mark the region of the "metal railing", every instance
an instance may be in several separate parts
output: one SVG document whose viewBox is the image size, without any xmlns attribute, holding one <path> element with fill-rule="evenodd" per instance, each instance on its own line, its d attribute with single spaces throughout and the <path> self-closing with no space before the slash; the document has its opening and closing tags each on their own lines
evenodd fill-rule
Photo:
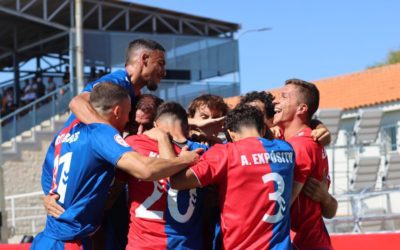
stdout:
<svg viewBox="0 0 400 250">
<path fill-rule="evenodd" d="M 15 140 L 16 136 L 35 127 L 44 121 L 49 119 L 57 114 L 61 114 L 67 111 L 69 102 L 72 98 L 72 91 L 70 91 L 70 84 L 67 84 L 32 102 L 3 117 L 0 120 L 1 139 L 0 144 L 6 141 Z"/>
<path fill-rule="evenodd" d="M 11 236 L 16 235 L 31 234 L 35 234 L 42 230 L 45 224 L 46 215 L 45 210 L 42 205 L 43 192 L 39 191 L 35 192 L 15 195 L 5 196 L 6 204 L 6 210 L 8 215 L 7 223 L 11 228 Z"/>
</svg>

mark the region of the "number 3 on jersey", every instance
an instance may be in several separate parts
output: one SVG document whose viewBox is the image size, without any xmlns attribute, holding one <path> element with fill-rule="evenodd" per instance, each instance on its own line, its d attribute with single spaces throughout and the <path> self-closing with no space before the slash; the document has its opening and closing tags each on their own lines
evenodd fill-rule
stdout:
<svg viewBox="0 0 400 250">
<path fill-rule="evenodd" d="M 283 179 L 279 174 L 275 173 L 271 173 L 264 175 L 262 178 L 264 184 L 265 184 L 271 181 L 276 182 L 278 187 L 276 191 L 274 192 L 269 194 L 269 199 L 272 201 L 276 201 L 278 208 L 276 214 L 272 215 L 266 213 L 263 217 L 263 221 L 270 223 L 276 223 L 283 219 L 285 210 L 286 210 L 286 203 L 282 195 L 284 191 L 285 185 L 285 183 Z"/>
</svg>

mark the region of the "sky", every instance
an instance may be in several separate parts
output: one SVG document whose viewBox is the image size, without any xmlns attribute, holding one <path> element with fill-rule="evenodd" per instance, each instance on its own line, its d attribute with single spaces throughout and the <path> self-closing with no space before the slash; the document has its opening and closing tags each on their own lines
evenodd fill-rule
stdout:
<svg viewBox="0 0 400 250">
<path fill-rule="evenodd" d="M 310 81 L 322 79 L 364 70 L 368 66 L 384 61 L 390 50 L 400 50 L 400 0 L 337 0 L 333 1 L 313 0 L 288 0 L 284 1 L 260 0 L 133 0 L 133 2 L 216 19 L 237 23 L 243 28 L 234 36 L 238 37 L 247 30 L 268 27 L 272 27 L 271 31 L 257 32 L 249 32 L 239 38 L 239 51 L 241 78 L 241 93 L 253 90 L 264 90 L 280 87 L 286 79 L 295 77 Z"/>
</svg>

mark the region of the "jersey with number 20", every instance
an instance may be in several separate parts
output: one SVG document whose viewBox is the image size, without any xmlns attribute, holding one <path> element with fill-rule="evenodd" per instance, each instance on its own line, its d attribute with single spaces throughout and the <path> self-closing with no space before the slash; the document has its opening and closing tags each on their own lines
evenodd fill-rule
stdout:
<svg viewBox="0 0 400 250">
<path fill-rule="evenodd" d="M 221 212 L 221 227 L 224 249 L 291 249 L 290 234 L 290 199 L 292 191 L 292 183 L 295 158 L 292 147 L 286 142 L 279 140 L 267 140 L 263 138 L 251 137 L 223 145 L 215 145 L 201 157 L 200 162 L 191 168 L 203 187 L 214 183 L 217 187 Z"/>
<path fill-rule="evenodd" d="M 141 181 L 133 177 L 127 178 L 130 207 L 130 224 L 127 249 L 202 249 L 202 222 L 201 218 L 202 192 L 201 188 L 179 191 L 170 188 L 168 179 L 164 179 L 150 182 L 146 181 Z M 158 157 L 158 143 L 145 135 L 135 135 L 127 138 L 127 143 L 132 146 L 135 151 L 145 156 L 152 157 Z M 200 147 L 206 149 L 206 146 L 193 142 L 188 141 L 187 146 L 192 150 Z M 179 153 L 182 150 L 176 145 L 174 145 L 175 152 Z"/>
</svg>

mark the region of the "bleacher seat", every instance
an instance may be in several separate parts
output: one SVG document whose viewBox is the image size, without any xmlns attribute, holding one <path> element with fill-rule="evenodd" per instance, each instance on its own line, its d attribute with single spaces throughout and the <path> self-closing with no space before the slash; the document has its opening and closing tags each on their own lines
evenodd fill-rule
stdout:
<svg viewBox="0 0 400 250">
<path fill-rule="evenodd" d="M 359 109 L 358 116 L 355 124 L 353 130 L 353 135 L 354 135 L 352 143 L 360 145 L 374 143 L 377 138 L 380 127 L 380 124 L 382 119 L 383 111 L 380 109 Z"/>
<path fill-rule="evenodd" d="M 374 189 L 376 184 L 377 176 L 380 164 L 380 156 L 359 156 L 356 160 L 354 167 L 353 174 L 350 182 L 351 186 L 350 186 L 352 191 L 362 191 L 368 189 Z"/>
<path fill-rule="evenodd" d="M 386 164 L 386 171 L 385 175 L 383 179 L 383 185 L 386 187 L 400 186 L 400 153 L 396 151 L 394 152 L 390 152 L 387 159 Z"/>
<path fill-rule="evenodd" d="M 339 130 L 339 126 L 342 112 L 342 110 L 338 108 L 333 108 L 331 109 L 319 109 L 316 114 L 315 117 L 322 122 L 327 127 L 331 134 L 331 144 L 335 144 L 338 134 Z"/>
</svg>

